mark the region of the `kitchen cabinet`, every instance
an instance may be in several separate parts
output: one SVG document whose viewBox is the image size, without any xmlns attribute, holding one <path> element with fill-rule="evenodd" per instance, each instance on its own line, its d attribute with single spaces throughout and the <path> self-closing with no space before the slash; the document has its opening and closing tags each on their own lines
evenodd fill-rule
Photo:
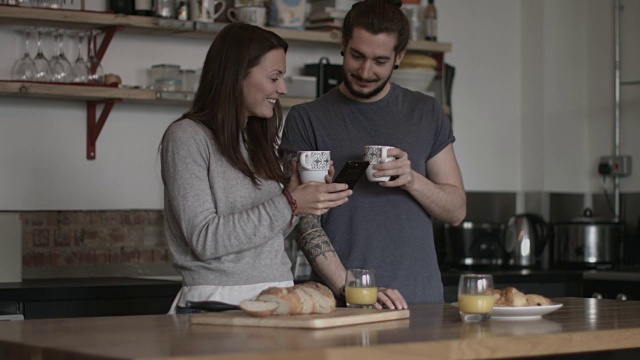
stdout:
<svg viewBox="0 0 640 360">
<path fill-rule="evenodd" d="M 39 319 L 133 315 L 166 314 L 181 287 L 181 282 L 164 280 L 125 278 L 79 278 L 77 279 L 53 279 L 25 280 L 19 283 L 0 283 L 0 314 L 21 314 L 26 319 Z"/>
</svg>

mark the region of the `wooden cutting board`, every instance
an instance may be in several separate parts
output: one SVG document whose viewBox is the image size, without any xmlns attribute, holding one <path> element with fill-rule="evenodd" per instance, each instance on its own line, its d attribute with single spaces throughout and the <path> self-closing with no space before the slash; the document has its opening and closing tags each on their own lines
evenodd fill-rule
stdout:
<svg viewBox="0 0 640 360">
<path fill-rule="evenodd" d="M 240 310 L 215 313 L 207 313 L 190 315 L 190 322 L 194 324 L 226 325 L 267 327 L 298 328 L 317 329 L 367 323 L 403 319 L 408 318 L 410 314 L 409 310 L 389 310 L 337 308 L 335 312 L 328 314 L 292 315 L 290 316 L 274 315 L 266 317 L 254 317 L 247 314 Z"/>
</svg>

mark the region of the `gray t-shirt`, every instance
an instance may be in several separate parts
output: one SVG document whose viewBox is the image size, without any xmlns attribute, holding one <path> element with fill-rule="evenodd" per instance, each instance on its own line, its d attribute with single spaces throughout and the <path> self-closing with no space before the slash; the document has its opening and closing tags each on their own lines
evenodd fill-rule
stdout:
<svg viewBox="0 0 640 360">
<path fill-rule="evenodd" d="M 260 187 L 253 184 L 249 178 L 234 168 L 219 152 L 211 131 L 203 125 L 189 119 L 185 119 L 172 124 L 166 132 L 161 151 L 162 177 L 164 188 L 165 234 L 174 267 L 184 278 L 183 286 L 215 285 L 220 286 L 246 285 L 293 280 L 290 261 L 284 249 L 284 237 L 290 232 L 291 209 L 277 181 L 263 180 Z M 247 151 L 242 146 L 242 154 L 247 159 Z"/>
<path fill-rule="evenodd" d="M 443 303 L 443 288 L 435 250 L 431 217 L 410 194 L 399 188 L 384 188 L 375 183 L 369 182 L 364 175 L 358 183 L 352 196 L 346 204 L 331 210 L 322 217 L 322 225 L 345 268 L 371 268 L 376 270 L 379 286 L 398 289 L 410 304 Z M 450 122 L 437 102 L 431 97 L 392 84 L 391 90 L 383 99 L 370 103 L 354 101 L 346 97 L 336 88 L 317 100 L 310 103 L 294 106 L 290 111 L 284 127 L 281 149 L 294 151 L 309 150 L 329 150 L 337 173 L 347 160 L 362 160 L 364 145 L 384 145 L 397 147 L 408 153 L 413 170 L 425 176 L 425 162 L 433 157 L 455 140 Z"/>
</svg>

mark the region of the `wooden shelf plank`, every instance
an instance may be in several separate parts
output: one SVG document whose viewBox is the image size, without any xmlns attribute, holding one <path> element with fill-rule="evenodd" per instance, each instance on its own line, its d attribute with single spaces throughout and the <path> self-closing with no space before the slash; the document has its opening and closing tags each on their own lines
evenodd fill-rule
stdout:
<svg viewBox="0 0 640 360">
<path fill-rule="evenodd" d="M 96 101 L 100 100 L 119 99 L 125 102 L 144 103 L 150 103 L 187 106 L 191 104 L 191 100 L 184 100 L 176 97 L 176 99 L 168 98 L 164 98 L 157 91 L 148 89 L 139 89 L 84 85 L 10 81 L 0 81 L 0 96 L 9 96 L 46 98 L 66 100 Z M 283 97 L 280 104 L 285 108 L 314 100 L 307 98 Z M 193 95 L 184 93 L 174 93 L 177 95 L 183 95 L 181 98 L 187 98 L 184 95 Z"/>
<path fill-rule="evenodd" d="M 150 17 L 115 14 L 107 12 L 100 12 L 69 10 L 60 10 L 11 6 L 0 6 L 0 24 L 19 27 L 32 26 L 42 26 L 75 29 L 86 29 L 119 26 L 124 27 L 124 32 L 157 36 L 174 36 L 195 38 L 209 40 L 225 26 L 221 23 L 199 24 Z M 340 44 L 340 33 L 336 31 L 328 32 L 274 28 L 266 27 L 286 40 L 319 43 Z M 412 51 L 427 52 L 451 52 L 451 44 L 439 42 L 410 40 L 408 49 Z"/>
<path fill-rule="evenodd" d="M 0 81 L 0 95 L 7 96 L 19 96 L 62 99 L 75 100 L 91 101 L 113 99 L 119 99 L 132 101 L 149 102 L 156 101 L 156 91 L 143 89 L 123 89 L 114 87 L 50 83 L 7 81 Z"/>
</svg>

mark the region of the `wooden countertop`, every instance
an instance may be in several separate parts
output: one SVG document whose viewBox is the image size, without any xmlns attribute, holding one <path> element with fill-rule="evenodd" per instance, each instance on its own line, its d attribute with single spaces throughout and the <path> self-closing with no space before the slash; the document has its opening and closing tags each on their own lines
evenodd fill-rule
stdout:
<svg viewBox="0 0 640 360">
<path fill-rule="evenodd" d="M 424 358 L 457 359 L 508 358 L 635 348 L 640 348 L 640 302 L 570 298 L 553 299 L 564 304 L 562 308 L 537 320 L 504 321 L 495 319 L 484 325 L 462 324 L 456 309 L 449 304 L 412 306 L 410 319 L 319 330 L 312 330 L 196 325 L 189 324 L 188 315 L 160 315 L 0 322 L 0 358 L 21 359 L 206 359 L 306 359 L 407 359 Z"/>
</svg>

